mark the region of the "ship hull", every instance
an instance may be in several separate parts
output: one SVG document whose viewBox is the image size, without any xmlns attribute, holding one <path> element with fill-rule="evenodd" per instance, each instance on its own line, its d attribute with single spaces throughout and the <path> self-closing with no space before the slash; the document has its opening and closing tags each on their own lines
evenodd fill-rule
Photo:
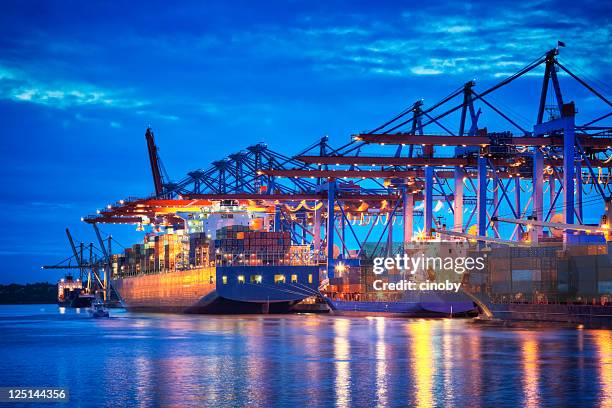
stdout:
<svg viewBox="0 0 612 408">
<path fill-rule="evenodd" d="M 601 306 L 561 304 L 527 304 L 511 303 L 509 304 L 492 304 L 488 305 L 495 319 L 507 321 L 527 321 L 540 322 L 559 323 L 580 324 L 590 327 L 597 327 L 608 328 L 612 327 L 612 306 Z"/>
<path fill-rule="evenodd" d="M 460 301 L 439 303 L 429 302 L 410 302 L 394 301 L 390 302 L 364 301 L 355 301 L 333 300 L 328 299 L 328 303 L 333 314 L 342 315 L 365 316 L 386 316 L 409 317 L 437 317 L 460 316 L 471 316 L 477 314 L 477 310 L 474 304 L 468 301 Z"/>
<path fill-rule="evenodd" d="M 205 306 L 214 301 L 216 297 L 214 293 L 216 288 L 214 281 L 215 268 L 199 268 L 190 270 L 125 277 L 113 280 L 113 285 L 119 294 L 124 305 L 129 311 L 160 312 L 186 313 L 195 308 L 205 311 Z"/>
<path fill-rule="evenodd" d="M 379 292 L 375 298 L 365 300 L 361 299 L 325 298 L 333 314 L 350 315 L 361 315 L 365 316 L 378 315 L 409 317 L 433 317 L 464 316 L 474 316 L 478 314 L 478 309 L 472 300 L 462 292 L 430 291 L 406 291 L 400 299 L 389 299 L 384 292 Z"/>
<path fill-rule="evenodd" d="M 223 314 L 284 313 L 290 312 L 290 308 L 305 298 L 318 293 L 316 289 L 318 284 L 317 267 L 307 266 L 269 266 L 250 267 L 212 267 L 125 277 L 113 280 L 113 285 L 119 294 L 124 305 L 128 310 L 140 312 Z M 274 283 L 274 276 L 285 275 L 288 282 Z M 261 277 L 261 282 L 250 284 L 251 276 Z"/>
</svg>

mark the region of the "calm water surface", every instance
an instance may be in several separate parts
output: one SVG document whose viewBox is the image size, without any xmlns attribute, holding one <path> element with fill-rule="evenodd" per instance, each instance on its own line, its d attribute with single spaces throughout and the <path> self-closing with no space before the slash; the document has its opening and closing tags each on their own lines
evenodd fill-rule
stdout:
<svg viewBox="0 0 612 408">
<path fill-rule="evenodd" d="M 23 306 L 0 306 L 0 386 L 61 386 L 70 388 L 71 406 L 309 406 L 484 406 L 593 406 L 612 407 L 612 331 L 550 328 L 516 329 L 483 327 L 464 320 L 433 320 L 385 318 L 352 318 L 310 315 L 272 316 L 221 316 L 136 314 L 111 309 L 111 319 L 93 319 L 69 309 L 63 313 L 54 305 Z"/>
</svg>

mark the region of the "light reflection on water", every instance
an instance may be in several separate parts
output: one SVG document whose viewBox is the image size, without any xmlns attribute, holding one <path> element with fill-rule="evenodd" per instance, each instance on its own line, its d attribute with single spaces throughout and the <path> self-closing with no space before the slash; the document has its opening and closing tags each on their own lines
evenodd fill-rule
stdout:
<svg viewBox="0 0 612 408">
<path fill-rule="evenodd" d="M 528 333 L 523 336 L 522 352 L 523 372 L 523 386 L 525 399 L 524 406 L 531 408 L 540 406 L 539 395 L 539 371 L 538 344 L 532 333 Z"/>
<path fill-rule="evenodd" d="M 388 357 L 386 353 L 385 330 L 385 317 L 375 317 L 376 327 L 376 335 L 377 339 L 376 344 L 376 381 L 377 405 L 383 407 L 388 406 L 387 389 L 388 380 L 387 361 Z"/>
<path fill-rule="evenodd" d="M 452 406 L 453 394 L 452 395 L 453 386 L 453 380 L 452 376 L 453 368 L 454 350 L 452 330 L 452 321 L 449 319 L 444 319 L 442 328 L 443 332 L 442 336 L 443 336 L 442 360 L 444 375 L 444 379 L 443 383 L 444 391 L 445 406 Z"/>
<path fill-rule="evenodd" d="M 553 328 L 519 329 L 483 327 L 464 320 L 436 320 L 385 318 L 354 318 L 310 315 L 290 316 L 212 316 L 136 314 L 112 310 L 113 319 L 91 319 L 70 309 L 61 312 L 54 306 L 1 306 L 0 314 L 0 360 L 5 368 L 0 373 L 0 386 L 69 386 L 72 401 L 83 406 L 243 406 L 410 406 L 612 406 L 612 332 Z"/>
<path fill-rule="evenodd" d="M 433 406 L 434 399 L 432 389 L 434 370 L 435 367 L 433 363 L 432 336 L 431 330 L 434 325 L 433 321 L 423 320 L 419 320 L 414 322 L 410 322 L 407 326 L 410 337 L 407 339 L 411 347 L 412 375 L 415 381 L 416 390 L 415 397 L 416 407 L 429 407 Z"/>
<path fill-rule="evenodd" d="M 605 407 L 612 407 L 612 332 L 608 331 L 599 331 L 595 333 L 595 340 L 599 361 L 599 370 L 600 386 L 603 391 L 603 394 L 601 398 L 601 405 Z"/>
<path fill-rule="evenodd" d="M 346 407 L 350 406 L 350 387 L 351 383 L 350 372 L 350 341 L 348 336 L 350 327 L 350 319 L 338 318 L 333 322 L 334 336 L 334 362 L 336 374 L 335 376 L 336 406 L 341 407 Z"/>
</svg>

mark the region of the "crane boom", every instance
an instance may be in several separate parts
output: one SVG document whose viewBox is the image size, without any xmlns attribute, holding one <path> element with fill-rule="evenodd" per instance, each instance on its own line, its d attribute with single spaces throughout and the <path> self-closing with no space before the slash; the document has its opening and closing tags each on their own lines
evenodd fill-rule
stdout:
<svg viewBox="0 0 612 408">
<path fill-rule="evenodd" d="M 148 152 L 149 156 L 156 196 L 160 196 L 163 192 L 163 188 L 162 177 L 157 147 L 154 140 L 154 135 L 150 128 L 147 128 L 145 136 L 147 143 Z"/>
<path fill-rule="evenodd" d="M 438 234 L 445 236 L 450 236 L 455 237 L 464 238 L 468 240 L 472 240 L 482 242 L 494 243 L 503 244 L 511 246 L 515 246 L 528 247 L 532 245 L 524 242 L 507 240 L 499 238 L 489 237 L 477 235 L 473 235 L 456 231 L 437 229 L 439 230 L 434 231 Z"/>
<path fill-rule="evenodd" d="M 76 260 L 80 271 L 81 276 L 82 278 L 83 272 L 83 263 L 81 258 L 78 253 L 72 237 L 68 228 L 66 228 L 66 234 L 70 244 L 71 249 Z"/>
<path fill-rule="evenodd" d="M 529 226 L 533 226 L 553 228 L 563 230 L 569 230 L 582 231 L 594 233 L 601 233 L 606 232 L 606 228 L 601 226 L 595 225 L 571 224 L 552 222 L 548 222 L 533 220 L 514 219 L 506 218 L 498 218 L 494 219 L 501 222 L 511 223 Z"/>
<path fill-rule="evenodd" d="M 108 250 L 104 243 L 98 227 L 96 223 L 92 223 L 97 238 L 103 253 L 105 260 L 105 268 L 104 283 L 103 287 L 105 291 L 105 300 L 109 300 L 111 295 L 111 290 L 114 291 L 118 299 L 123 303 L 122 297 L 119 293 L 114 287 L 111 280 L 112 261 L 111 256 L 111 239 L 109 235 Z"/>
</svg>

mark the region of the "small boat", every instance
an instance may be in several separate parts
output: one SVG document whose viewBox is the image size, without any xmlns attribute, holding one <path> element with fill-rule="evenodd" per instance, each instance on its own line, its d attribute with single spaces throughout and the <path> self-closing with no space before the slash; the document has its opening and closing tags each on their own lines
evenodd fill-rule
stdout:
<svg viewBox="0 0 612 408">
<path fill-rule="evenodd" d="M 97 318 L 105 317 L 109 317 L 109 313 L 102 302 L 98 300 L 97 300 L 92 303 L 92 304 L 90 308 L 88 308 L 88 312 L 92 317 Z"/>
</svg>

